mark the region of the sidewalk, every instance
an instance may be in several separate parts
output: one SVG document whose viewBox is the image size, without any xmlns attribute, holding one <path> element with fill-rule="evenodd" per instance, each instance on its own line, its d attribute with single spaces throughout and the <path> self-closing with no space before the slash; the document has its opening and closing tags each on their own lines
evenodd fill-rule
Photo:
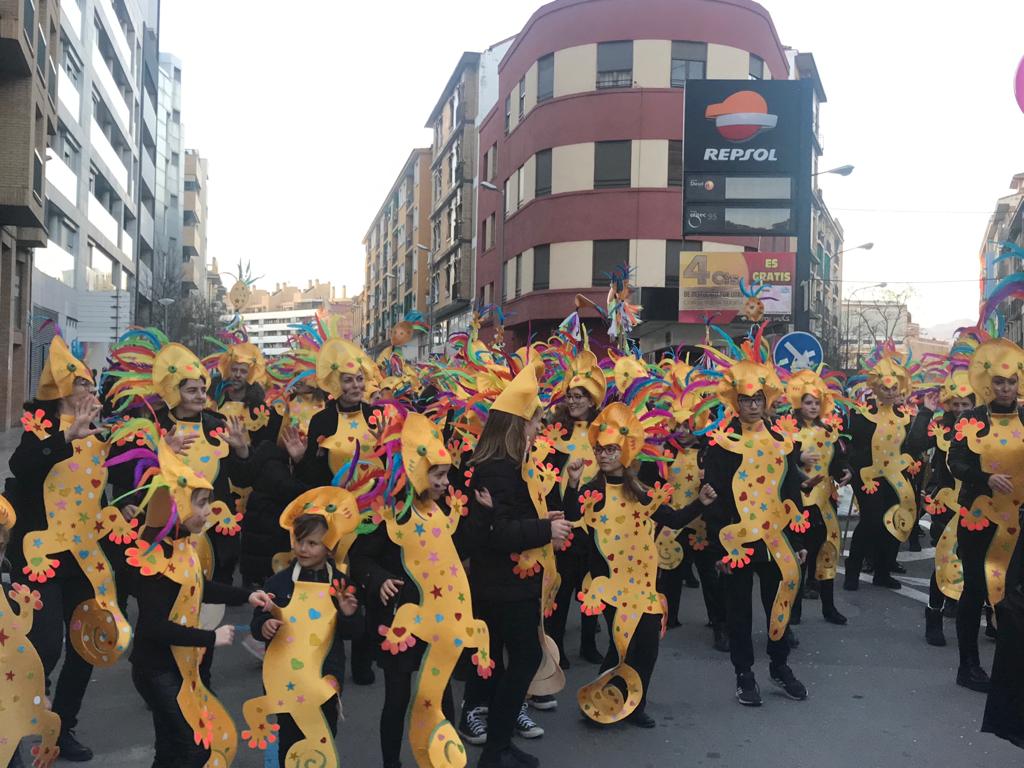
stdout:
<svg viewBox="0 0 1024 768">
<path fill-rule="evenodd" d="M 3 486 L 3 481 L 11 475 L 9 468 L 9 460 L 14 450 L 17 446 L 21 438 L 22 428 L 18 427 L 4 431 L 0 431 L 0 492 L 2 492 Z"/>
</svg>

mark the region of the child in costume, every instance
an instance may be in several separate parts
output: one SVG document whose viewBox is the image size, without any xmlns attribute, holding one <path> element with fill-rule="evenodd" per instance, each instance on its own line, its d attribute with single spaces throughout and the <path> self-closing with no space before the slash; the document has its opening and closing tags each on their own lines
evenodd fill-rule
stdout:
<svg viewBox="0 0 1024 768">
<path fill-rule="evenodd" d="M 960 520 L 957 536 L 957 553 L 962 563 L 964 584 L 957 611 L 957 632 L 960 660 L 956 681 L 958 685 L 980 692 L 989 691 L 991 681 L 980 664 L 978 641 L 981 614 L 985 599 L 996 608 L 1006 595 L 1006 575 L 1019 537 L 1020 510 L 1024 502 L 1024 409 L 1019 402 L 1024 374 L 1024 350 L 1008 339 L 997 338 L 983 342 L 970 358 L 968 377 L 980 404 L 957 422 L 948 460 L 952 475 L 962 482 L 959 498 Z"/>
<path fill-rule="evenodd" d="M 380 741 L 384 768 L 399 768 L 402 736 L 408 714 L 409 740 L 417 765 L 426 768 L 465 764 L 465 750 L 452 723 L 454 710 L 449 681 L 463 650 L 473 650 L 472 660 L 482 678 L 491 675 L 487 626 L 474 616 L 468 581 L 454 538 L 465 510 L 466 496 L 449 488 L 448 477 L 451 459 L 440 428 L 424 415 L 404 412 L 391 404 L 385 410 L 381 449 L 387 454 L 384 506 L 378 509 L 384 525 L 358 539 L 352 550 L 352 572 L 368 596 L 368 621 L 378 624 L 382 653 L 378 663 L 384 673 L 385 696 L 380 718 Z M 447 513 L 437 504 L 448 490 Z"/>
<path fill-rule="evenodd" d="M 652 728 L 657 724 L 646 711 L 647 696 L 655 666 L 664 619 L 663 597 L 656 590 L 658 560 L 654 534 L 655 524 L 681 529 L 697 517 L 716 495 L 707 484 L 700 489 L 698 498 L 680 510 L 665 505 L 672 497 L 672 486 L 657 484 L 653 490 L 642 485 L 631 467 L 645 445 L 646 432 L 642 423 L 626 404 L 619 402 L 608 405 L 589 427 L 588 439 L 593 448 L 599 471 L 595 479 L 579 488 L 583 461 L 577 460 L 568 465 L 567 517 L 581 521 L 593 537 L 595 557 L 590 568 L 592 579 L 581 596 L 583 612 L 592 615 L 603 612 L 613 641 L 602 666 L 602 675 L 579 691 L 578 700 L 584 715 L 598 723 L 607 724 L 625 720 L 641 728 Z"/>
<path fill-rule="evenodd" d="M 356 498 L 342 488 L 322 487 L 304 493 L 287 506 L 280 518 L 280 525 L 290 532 L 295 562 L 266 581 L 265 590 L 272 596 L 274 605 L 255 609 L 251 623 L 252 636 L 267 643 L 263 672 L 265 695 L 248 701 L 243 708 L 248 728 L 242 735 L 252 747 L 265 748 L 277 733 L 279 763 L 282 768 L 318 758 L 317 766 L 339 765 L 334 743 L 339 715 L 339 701 L 345 666 L 344 639 L 350 639 L 364 630 L 354 590 L 347 586 L 335 564 L 344 561 L 360 517 Z M 270 727 L 267 716 L 276 712 L 277 724 Z"/>
<path fill-rule="evenodd" d="M 131 657 L 133 683 L 152 713 L 155 736 L 153 768 L 228 768 L 237 752 L 237 735 L 231 717 L 207 686 L 199 668 L 204 654 L 215 646 L 232 644 L 235 628 L 229 624 L 210 631 L 199 627 L 199 612 L 203 602 L 269 608 L 272 599 L 265 592 L 244 590 L 205 578 L 195 542 L 204 529 L 211 511 L 212 483 L 187 465 L 183 434 L 159 440 L 153 431 L 147 435 L 149 447 L 156 447 L 156 459 L 139 459 L 147 469 L 140 479 L 148 491 L 142 505 L 146 513 L 146 526 L 136 547 L 128 549 L 128 564 L 139 570 L 134 589 L 139 611 Z"/>
<path fill-rule="evenodd" d="M 509 768 L 534 759 L 512 744 L 511 738 L 518 716 L 524 711 L 526 694 L 543 658 L 540 634 L 543 570 L 526 573 L 519 569 L 519 554 L 552 544 L 560 547 L 568 537 L 571 525 L 560 517 L 539 518 L 525 475 L 528 470 L 528 453 L 540 430 L 542 410 L 539 394 L 537 362 L 524 367 L 494 401 L 474 453 L 469 523 L 475 542 L 470 560 L 470 582 L 475 613 L 487 623 L 490 634 L 490 658 L 497 664 L 492 685 L 466 691 L 466 707 L 488 706 L 486 745 L 479 761 L 480 768 Z M 493 510 L 477 499 L 477 491 L 489 493 Z M 474 688 L 475 679 L 466 688 Z"/>
<path fill-rule="evenodd" d="M 848 619 L 835 608 L 834 583 L 841 539 L 837 513 L 833 499 L 834 481 L 841 487 L 849 482 L 852 476 L 845 463 L 845 448 L 840 441 L 841 419 L 834 413 L 835 405 L 834 395 L 820 375 L 810 370 L 801 370 L 791 376 L 786 385 L 786 395 L 799 428 L 796 438 L 798 454 L 807 480 L 803 484 L 803 509 L 807 515 L 804 545 L 808 552 L 802 568 L 802 584 L 813 582 L 820 598 L 823 618 L 830 623 L 844 626 Z M 795 598 L 790 625 L 800 624 L 802 616 L 803 592 L 801 588 Z"/>
<path fill-rule="evenodd" d="M 67 760 L 90 760 L 93 752 L 75 739 L 74 728 L 94 665 L 110 666 L 124 653 L 130 641 L 131 629 L 118 604 L 114 573 L 100 544 L 108 535 L 120 541 L 131 541 L 136 533 L 116 509 L 102 507 L 107 478 L 106 462 L 110 446 L 97 425 L 101 407 L 94 393 L 95 384 L 91 370 L 73 354 L 60 336 L 54 336 L 34 402 L 27 404 L 28 411 L 22 419 L 25 431 L 9 462 L 14 478 L 11 500 L 18 513 L 9 552 L 18 582 L 37 584 L 43 603 L 34 620 L 30 637 L 42 660 L 48 683 L 64 650 L 66 656 L 53 694 L 53 710 L 61 719 L 60 748 Z"/>
</svg>

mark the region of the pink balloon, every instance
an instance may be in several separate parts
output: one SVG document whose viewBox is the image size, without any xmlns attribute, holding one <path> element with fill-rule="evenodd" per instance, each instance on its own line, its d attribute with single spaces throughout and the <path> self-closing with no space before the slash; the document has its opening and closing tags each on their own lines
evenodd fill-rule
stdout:
<svg viewBox="0 0 1024 768">
<path fill-rule="evenodd" d="M 1015 80 L 1015 93 L 1017 102 L 1022 111 L 1024 111 L 1024 58 L 1022 58 L 1017 70 Z"/>
</svg>

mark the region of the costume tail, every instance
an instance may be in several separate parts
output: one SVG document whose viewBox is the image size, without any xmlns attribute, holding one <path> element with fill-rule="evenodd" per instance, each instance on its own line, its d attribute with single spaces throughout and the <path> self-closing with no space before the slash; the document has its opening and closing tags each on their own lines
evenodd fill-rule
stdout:
<svg viewBox="0 0 1024 768">
<path fill-rule="evenodd" d="M 131 627 L 120 610 L 116 601 L 116 594 L 106 596 L 101 601 L 94 599 L 84 601 L 75 608 L 70 625 L 70 638 L 73 646 L 80 656 L 90 664 L 104 668 L 112 666 L 121 656 L 127 648 L 131 638 Z"/>
<path fill-rule="evenodd" d="M 415 760 L 420 768 L 464 768 L 467 762 L 466 750 L 455 728 L 441 710 L 444 693 L 459 657 L 459 650 L 452 643 L 451 647 L 431 644 L 421 660 L 410 708 L 409 739 Z"/>
<path fill-rule="evenodd" d="M 596 680 L 580 689 L 577 694 L 577 699 L 582 712 L 593 721 L 604 724 L 615 723 L 629 716 L 640 704 L 643 694 L 643 685 L 638 672 L 625 662 L 628 646 L 642 614 L 627 615 L 624 610 L 618 609 L 613 622 L 613 639 L 618 656 L 618 664 L 600 675 Z"/>
</svg>

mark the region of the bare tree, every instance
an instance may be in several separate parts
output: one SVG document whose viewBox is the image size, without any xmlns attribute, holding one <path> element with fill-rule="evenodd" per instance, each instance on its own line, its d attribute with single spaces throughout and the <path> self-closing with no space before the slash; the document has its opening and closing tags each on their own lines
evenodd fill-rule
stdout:
<svg viewBox="0 0 1024 768">
<path fill-rule="evenodd" d="M 900 291 L 888 290 L 874 298 L 862 300 L 848 304 L 847 310 L 850 314 L 848 336 L 854 345 L 855 353 L 858 359 L 868 350 L 890 339 L 898 346 L 903 343 L 908 335 L 910 316 L 907 304 L 914 291 L 909 287 Z"/>
<path fill-rule="evenodd" d="M 222 303 L 208 301 L 201 293 L 185 291 L 182 284 L 182 269 L 180 265 L 170 266 L 164 274 L 154 277 L 153 295 L 154 309 L 154 324 L 162 330 L 171 341 L 176 341 L 184 345 L 201 357 L 213 353 L 215 346 L 207 340 L 224 327 L 223 317 L 224 311 Z M 159 299 L 172 299 L 166 306 L 160 306 Z"/>
</svg>

